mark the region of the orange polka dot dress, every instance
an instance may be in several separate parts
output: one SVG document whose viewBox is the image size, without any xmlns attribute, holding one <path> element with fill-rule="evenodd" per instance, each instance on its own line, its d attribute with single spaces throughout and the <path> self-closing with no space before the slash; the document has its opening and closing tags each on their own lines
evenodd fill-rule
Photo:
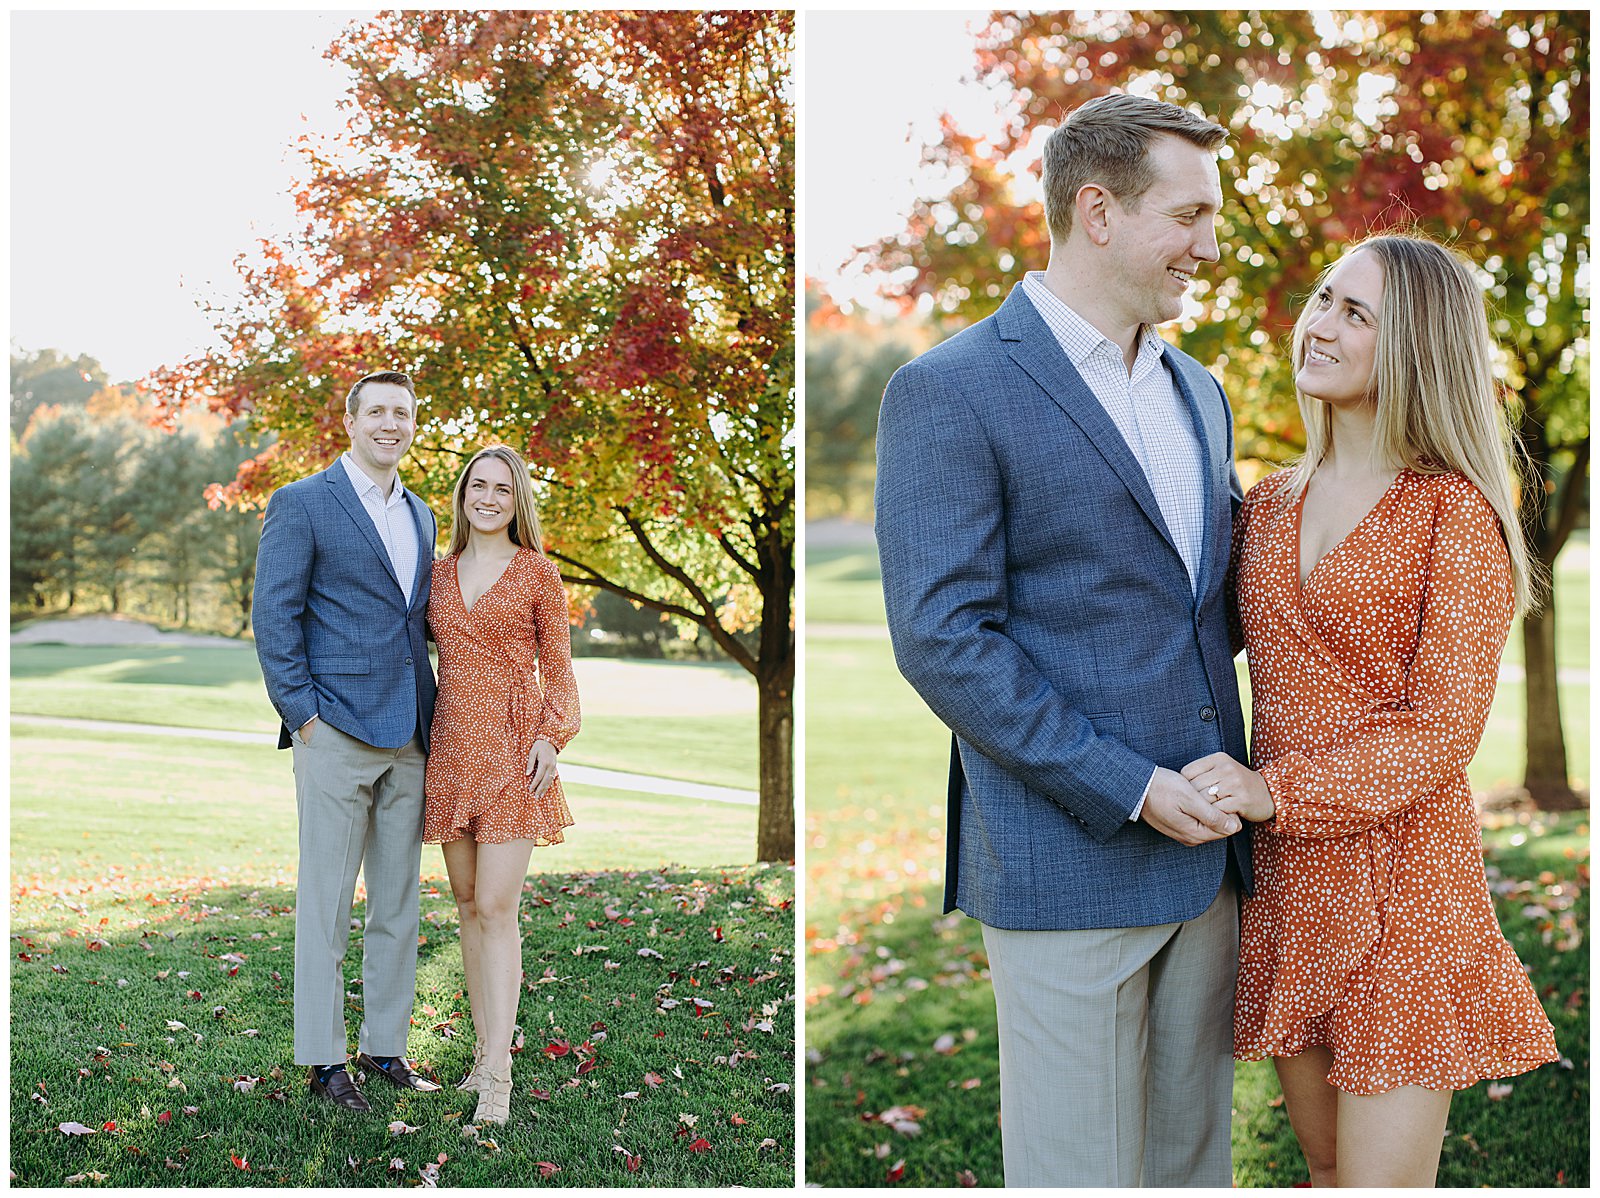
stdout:
<svg viewBox="0 0 1600 1198">
<path fill-rule="evenodd" d="M 1272 793 L 1277 815 L 1253 830 L 1254 897 L 1244 901 L 1235 1023 L 1235 1057 L 1295 1056 L 1309 1047 L 1327 1045 L 1335 1060 L 1327 1081 L 1348 1094 L 1369 1095 L 1408 1085 L 1451 1091 L 1558 1060 L 1552 1029 L 1521 964 L 1499 930 L 1483 869 L 1481 836 L 1466 772 L 1485 726 L 1514 606 L 1506 551 L 1495 514 L 1477 489 L 1461 475 L 1406 471 L 1348 536 L 1315 566 L 1302 586 L 1299 574 L 1300 503 L 1288 500 L 1285 472 L 1265 479 L 1248 494 L 1234 532 L 1235 571 L 1252 691 L 1252 757 Z"/>
<path fill-rule="evenodd" d="M 477 843 L 501 843 L 528 838 L 543 846 L 563 842 L 563 829 L 574 823 L 558 776 L 539 798 L 534 798 L 526 763 L 535 740 L 548 740 L 560 753 L 580 729 L 579 699 L 571 662 L 568 608 L 557 568 L 540 553 L 522 546 L 501 575 L 468 611 L 461 595 L 455 554 L 434 562 L 428 619 L 439 653 L 438 690 L 426 769 L 424 841 L 435 844 L 471 836 Z"/>
</svg>

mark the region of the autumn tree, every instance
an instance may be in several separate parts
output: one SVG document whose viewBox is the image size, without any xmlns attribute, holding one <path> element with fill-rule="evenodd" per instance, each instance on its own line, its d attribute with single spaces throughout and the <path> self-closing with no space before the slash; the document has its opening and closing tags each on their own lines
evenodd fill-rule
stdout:
<svg viewBox="0 0 1600 1198">
<path fill-rule="evenodd" d="M 757 857 L 793 856 L 794 307 L 792 12 L 390 12 L 349 28 L 328 51 L 353 77 L 344 131 L 304 143 L 303 232 L 241 261 L 245 298 L 214 316 L 223 350 L 154 374 L 146 383 L 174 411 L 192 403 L 243 414 L 278 439 L 242 467 L 224 498 L 256 507 L 273 487 L 325 465 L 343 448 L 341 396 L 357 376 L 381 366 L 409 370 L 424 399 L 404 479 L 446 516 L 448 491 L 467 456 L 491 440 L 522 450 L 536 473 L 548 552 L 569 584 L 606 591 L 689 624 L 755 677 L 759 699 L 761 801 Z"/>
<path fill-rule="evenodd" d="M 996 130 L 964 130 L 948 119 L 928 158 L 958 181 L 951 192 L 919 202 L 904 233 L 869 251 L 873 264 L 898 279 L 891 290 L 951 328 L 994 311 L 1019 275 L 1048 261 L 1048 237 L 1035 179 L 1044 136 L 1068 110 L 1112 89 L 1148 94 L 1191 107 L 1226 126 L 1232 136 L 1219 157 L 1226 203 L 1217 231 L 1223 259 L 1196 279 L 1193 311 L 1177 329 L 1184 348 L 1220 372 L 1236 410 L 1239 456 L 1280 462 L 1302 447 L 1286 346 L 1293 319 L 1318 272 L 1369 231 L 1417 228 L 1455 245 L 1475 262 L 1487 287 L 1509 409 L 1534 466 L 1521 506 L 1530 543 L 1549 568 L 1585 509 L 1588 473 L 1589 16 L 1584 12 L 1216 12 L 996 14 L 977 38 L 976 81 L 993 92 L 999 117 Z M 1569 786 L 1556 678 L 1554 599 L 1521 622 L 1527 682 L 1527 787 L 1538 804 L 1554 809 L 1582 803 Z"/>
</svg>

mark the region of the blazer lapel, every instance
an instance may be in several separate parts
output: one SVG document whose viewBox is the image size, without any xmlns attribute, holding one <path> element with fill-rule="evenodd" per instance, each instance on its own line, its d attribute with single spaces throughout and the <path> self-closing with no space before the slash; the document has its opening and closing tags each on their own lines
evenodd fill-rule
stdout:
<svg viewBox="0 0 1600 1198">
<path fill-rule="evenodd" d="M 1019 282 L 995 316 L 998 333 L 1013 361 L 1048 393 L 1052 399 L 1081 430 L 1134 497 L 1140 508 L 1176 554 L 1177 548 L 1143 470 L 1111 418 L 1072 365 Z"/>
<path fill-rule="evenodd" d="M 396 588 L 404 593 L 388 554 L 370 516 L 357 495 L 341 461 L 337 460 L 324 474 L 334 495 L 366 539 Z"/>
<path fill-rule="evenodd" d="M 1220 435 L 1223 430 L 1211 428 L 1188 374 L 1176 357 L 1164 351 L 1163 361 L 1188 407 L 1201 454 L 1201 477 L 1204 490 L 1202 511 L 1210 513 L 1222 484 L 1214 465 L 1213 438 Z M 1200 560 L 1197 566 L 1194 592 L 1197 596 L 1204 595 L 1210 572 L 1214 565 L 1210 531 L 1215 526 L 1209 517 L 1200 539 Z M 1224 522 L 1231 528 L 1231 517 Z"/>
</svg>

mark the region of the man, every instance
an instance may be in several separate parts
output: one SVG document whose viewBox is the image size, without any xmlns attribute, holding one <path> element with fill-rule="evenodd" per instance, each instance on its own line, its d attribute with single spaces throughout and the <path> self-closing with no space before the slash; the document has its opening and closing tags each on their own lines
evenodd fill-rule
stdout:
<svg viewBox="0 0 1600 1198">
<path fill-rule="evenodd" d="M 1226 131 L 1173 105 L 1117 94 L 1082 105 L 1047 141 L 1044 179 L 1052 248 L 1047 271 L 1027 275 L 997 312 L 903 367 L 887 386 L 878 430 L 877 531 L 889 624 L 898 666 L 952 733 L 946 904 L 982 921 L 999 1018 L 1003 1155 L 1007 1185 L 1230 1185 L 1231 1008 L 1237 953 L 1237 887 L 1249 885 L 1248 847 L 1238 823 L 1174 771 L 1210 751 L 1245 752 L 1224 595 L 1232 514 L 1242 496 L 1232 465 L 1232 418 L 1219 384 L 1194 361 L 1159 339 L 1153 327 L 1177 317 L 1193 273 L 1219 256 L 1213 225 L 1223 199 L 1214 154 Z"/>
<path fill-rule="evenodd" d="M 357 872 L 363 871 L 367 892 L 358 1065 L 403 1088 L 430 1091 L 439 1087 L 413 1072 L 405 1056 L 415 985 L 425 755 L 436 689 L 427 647 L 425 620 L 437 526 L 429 507 L 398 482 L 397 467 L 415 433 L 415 390 L 407 375 L 389 370 L 365 376 L 349 390 L 344 420 L 351 448 L 328 469 L 277 490 L 268 503 L 258 553 L 253 620 L 258 653 L 270 698 L 283 720 L 279 748 L 292 746 L 299 826 L 294 995 L 295 1062 L 311 1066 L 310 1093 L 346 1108 L 365 1112 L 368 1102 L 346 1070 L 345 984 L 343 972 Z"/>
</svg>

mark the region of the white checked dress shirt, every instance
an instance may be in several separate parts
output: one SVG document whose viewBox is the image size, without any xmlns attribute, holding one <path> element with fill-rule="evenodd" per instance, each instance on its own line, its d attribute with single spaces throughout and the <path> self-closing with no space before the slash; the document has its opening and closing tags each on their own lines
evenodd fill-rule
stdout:
<svg viewBox="0 0 1600 1198">
<path fill-rule="evenodd" d="M 397 477 L 388 498 L 383 497 L 380 487 L 357 466 L 351 454 L 347 450 L 340 459 L 364 508 L 371 519 L 399 580 L 408 606 L 412 597 L 419 553 L 417 531 L 406 497 L 406 490 Z"/>
<path fill-rule="evenodd" d="M 1202 455 L 1189 407 L 1162 361 L 1165 343 L 1150 326 L 1145 325 L 1131 372 L 1125 364 L 1123 350 L 1048 289 L 1041 272 L 1033 271 L 1023 277 L 1024 290 L 1077 372 L 1109 415 L 1144 472 L 1194 588 L 1204 541 L 1205 493 Z M 1140 818 L 1149 784 L 1129 818 L 1131 822 Z"/>
<path fill-rule="evenodd" d="M 1196 582 L 1204 538 L 1205 494 L 1202 456 L 1190 409 L 1161 359 L 1166 344 L 1149 325 L 1144 328 L 1131 372 L 1126 366 L 1121 349 L 1047 288 L 1041 272 L 1028 272 L 1023 281 L 1025 292 L 1086 384 L 1113 421 L 1146 476 L 1169 531 L 1189 573 L 1192 590 Z"/>
</svg>

